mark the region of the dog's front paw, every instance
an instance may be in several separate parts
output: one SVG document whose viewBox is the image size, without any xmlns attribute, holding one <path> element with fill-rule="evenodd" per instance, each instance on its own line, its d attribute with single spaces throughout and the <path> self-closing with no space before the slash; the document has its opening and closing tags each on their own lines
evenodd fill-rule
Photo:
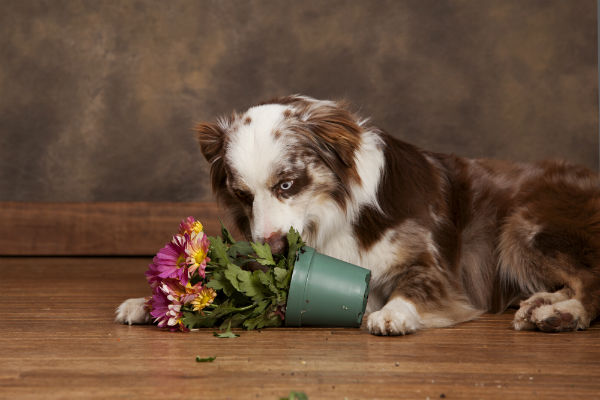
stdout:
<svg viewBox="0 0 600 400">
<path fill-rule="evenodd" d="M 146 298 L 133 298 L 125 301 L 116 309 L 115 314 L 116 314 L 115 321 L 119 323 L 132 325 L 133 324 L 145 324 L 150 323 L 151 317 L 145 306 Z"/>
<path fill-rule="evenodd" d="M 396 298 L 385 305 L 381 310 L 371 313 L 368 318 L 367 326 L 370 333 L 376 335 L 389 335 L 387 336 L 402 335 L 412 333 L 419 329 L 422 324 L 418 314 L 413 304 L 403 299 Z"/>
</svg>

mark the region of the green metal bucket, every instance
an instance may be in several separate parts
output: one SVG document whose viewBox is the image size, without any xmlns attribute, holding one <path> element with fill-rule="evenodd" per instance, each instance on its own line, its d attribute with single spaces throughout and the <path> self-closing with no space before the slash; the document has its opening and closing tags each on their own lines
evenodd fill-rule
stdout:
<svg viewBox="0 0 600 400">
<path fill-rule="evenodd" d="M 371 274 L 370 270 L 318 253 L 312 247 L 304 246 L 298 253 L 291 279 L 285 315 L 285 326 L 292 326 L 360 327 L 367 303 L 369 285 Z"/>
</svg>

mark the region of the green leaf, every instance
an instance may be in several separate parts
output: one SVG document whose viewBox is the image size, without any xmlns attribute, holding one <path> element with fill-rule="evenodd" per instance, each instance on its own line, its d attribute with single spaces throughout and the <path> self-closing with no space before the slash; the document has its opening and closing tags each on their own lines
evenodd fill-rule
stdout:
<svg viewBox="0 0 600 400">
<path fill-rule="evenodd" d="M 202 314 L 198 312 L 184 312 L 183 314 L 182 323 L 189 329 L 203 328 L 210 327 L 214 326 L 214 325 L 217 320 L 217 318 L 211 315 L 206 313 Z"/>
<path fill-rule="evenodd" d="M 240 241 L 233 244 L 232 244 L 227 252 L 228 256 L 235 259 L 236 258 L 240 256 L 247 256 L 253 253 L 254 251 L 252 247 L 248 242 L 244 242 Z"/>
<path fill-rule="evenodd" d="M 247 320 L 249 317 L 253 312 L 253 310 L 245 313 L 236 313 L 232 314 L 228 321 L 231 325 L 231 327 L 236 328 L 242 327 L 245 320 Z"/>
<path fill-rule="evenodd" d="M 243 325 L 246 329 L 250 330 L 259 329 L 265 327 L 266 323 L 268 319 L 264 314 L 262 314 L 246 320 Z"/>
<path fill-rule="evenodd" d="M 222 338 L 235 338 L 240 336 L 236 334 L 231 331 L 231 320 L 225 332 L 223 333 L 213 332 L 213 334 L 215 337 Z"/>
<path fill-rule="evenodd" d="M 213 332 L 213 334 L 215 337 L 222 338 L 235 338 L 240 336 L 236 334 L 229 330 L 223 333 Z"/>
<path fill-rule="evenodd" d="M 270 299 L 265 299 L 257 303 L 257 308 L 253 309 L 251 314 L 247 316 L 247 317 L 243 323 L 243 327 L 249 330 L 253 329 L 257 329 L 264 326 L 264 322 L 267 314 L 266 309 L 270 306 L 271 302 Z"/>
<path fill-rule="evenodd" d="M 300 235 L 292 226 L 287 234 L 288 248 L 288 266 L 293 267 L 297 256 L 297 252 L 304 244 Z"/>
<path fill-rule="evenodd" d="M 220 221 L 221 225 L 221 233 L 223 238 L 226 243 L 231 244 L 235 244 L 236 242 L 235 240 L 228 230 L 227 230 L 222 222 L 223 221 Z"/>
<path fill-rule="evenodd" d="M 251 297 L 254 302 L 261 301 L 265 296 L 265 291 L 260 279 L 259 275 L 263 271 L 255 271 L 251 273 L 248 271 L 242 270 L 238 275 L 240 291 L 244 293 L 246 296 Z"/>
<path fill-rule="evenodd" d="M 199 356 L 196 357 L 196 362 L 213 362 L 216 358 L 216 356 L 210 357 L 202 358 Z"/>
<path fill-rule="evenodd" d="M 205 286 L 212 288 L 216 290 L 222 290 L 225 286 L 225 285 L 229 283 L 222 272 L 218 271 L 212 273 L 209 281 Z"/>
<path fill-rule="evenodd" d="M 252 318 L 250 318 L 244 321 L 243 326 L 245 329 L 250 330 L 259 329 L 263 327 L 264 327 L 264 317 L 263 315 Z"/>
<path fill-rule="evenodd" d="M 277 267 L 285 269 L 289 268 L 288 267 L 287 258 L 285 257 L 283 257 L 279 259 L 277 263 Z"/>
<path fill-rule="evenodd" d="M 257 243 L 252 242 L 251 245 L 257 255 L 256 259 L 260 264 L 265 265 L 276 265 L 270 247 L 267 243 L 263 244 Z"/>
<path fill-rule="evenodd" d="M 230 262 L 227 252 L 228 248 L 220 237 L 209 237 L 210 245 L 210 253 L 209 255 L 212 260 L 214 260 L 220 264 L 225 265 Z"/>
<path fill-rule="evenodd" d="M 259 303 L 256 309 L 254 309 L 252 315 L 244 322 L 243 326 L 247 329 L 259 329 L 265 327 L 278 327 L 283 325 L 283 321 L 278 313 L 274 313 L 277 308 L 277 303 L 274 303 L 268 299 L 266 299 Z"/>
<path fill-rule="evenodd" d="M 256 304 L 252 304 L 240 307 L 235 306 L 232 299 L 228 299 L 228 300 L 221 304 L 215 306 L 211 312 L 211 316 L 215 318 L 219 318 L 223 317 L 232 313 L 240 312 L 244 312 L 252 309 L 256 307 Z"/>
<path fill-rule="evenodd" d="M 224 273 L 225 277 L 232 286 L 239 292 L 241 292 L 240 286 L 239 275 L 241 273 L 243 273 L 243 270 L 238 266 L 234 264 L 228 263 L 227 268 Z"/>
<path fill-rule="evenodd" d="M 285 285 L 285 281 L 289 270 L 277 267 L 273 269 L 273 271 L 275 278 L 276 284 L 278 288 L 283 288 Z"/>
<path fill-rule="evenodd" d="M 262 271 L 255 271 L 256 274 L 257 272 L 257 276 L 264 288 L 265 288 L 269 289 L 271 293 L 276 295 L 280 292 L 279 291 L 275 283 L 276 281 L 274 277 L 273 273 L 269 272 L 266 273 Z"/>
<path fill-rule="evenodd" d="M 231 282 L 226 277 L 224 272 L 217 271 L 217 272 L 212 273 L 211 277 L 209 281 L 205 286 L 206 286 L 215 290 L 222 290 L 226 297 L 230 297 L 236 289 L 232 286 Z"/>
<path fill-rule="evenodd" d="M 254 271 L 253 273 L 249 271 L 243 270 L 235 264 L 229 264 L 224 274 L 227 279 L 236 290 L 242 293 L 246 296 L 252 298 L 254 302 L 262 300 L 265 291 L 259 276 L 262 271 Z"/>
</svg>

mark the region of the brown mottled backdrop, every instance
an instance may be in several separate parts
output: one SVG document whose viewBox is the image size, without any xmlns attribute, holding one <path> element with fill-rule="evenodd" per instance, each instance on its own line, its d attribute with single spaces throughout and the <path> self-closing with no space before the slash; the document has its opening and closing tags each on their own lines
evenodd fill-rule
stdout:
<svg viewBox="0 0 600 400">
<path fill-rule="evenodd" d="M 206 179 L 207 165 L 201 158 L 192 133 L 193 124 L 277 95 L 301 93 L 321 98 L 347 98 L 387 131 L 426 148 L 476 157 L 497 157 L 524 161 L 559 156 L 598 169 L 596 1 L 530 1 L 526 0 L 470 1 L 274 1 L 115 1 L 2 0 L 0 16 L 0 201 L 96 201 L 129 200 L 168 201 L 211 200 Z"/>
</svg>

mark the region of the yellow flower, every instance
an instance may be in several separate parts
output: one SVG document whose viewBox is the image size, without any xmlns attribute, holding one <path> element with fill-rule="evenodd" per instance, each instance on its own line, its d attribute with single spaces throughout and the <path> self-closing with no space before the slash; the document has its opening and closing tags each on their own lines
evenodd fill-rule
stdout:
<svg viewBox="0 0 600 400">
<path fill-rule="evenodd" d="M 186 262 L 189 267 L 188 271 L 190 276 L 197 270 L 199 270 L 199 275 L 204 278 L 206 265 L 209 260 L 207 256 L 210 244 L 207 236 L 202 232 L 198 233 L 193 233 L 187 242 L 185 250 L 186 256 Z"/>
<path fill-rule="evenodd" d="M 203 226 L 200 222 L 195 220 L 192 216 L 186 218 L 180 223 L 179 232 L 181 235 L 188 234 L 188 235 L 197 234 L 203 231 Z"/>
<path fill-rule="evenodd" d="M 203 226 L 200 221 L 196 221 L 192 224 L 191 229 L 191 231 L 197 234 L 203 231 Z"/>
<path fill-rule="evenodd" d="M 205 287 L 200 291 L 198 296 L 192 301 L 193 311 L 199 311 L 203 309 L 207 306 L 212 303 L 217 294 L 214 289 Z"/>
</svg>

